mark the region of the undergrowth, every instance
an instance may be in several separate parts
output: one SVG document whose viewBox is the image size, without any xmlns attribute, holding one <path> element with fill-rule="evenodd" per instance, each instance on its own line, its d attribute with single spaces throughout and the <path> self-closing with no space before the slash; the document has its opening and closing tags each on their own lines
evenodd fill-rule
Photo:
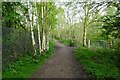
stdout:
<svg viewBox="0 0 120 80">
<path fill-rule="evenodd" d="M 76 49 L 75 52 L 75 56 L 80 62 L 87 73 L 92 76 L 93 79 L 98 80 L 107 80 L 105 79 L 110 80 L 108 79 L 116 80 L 120 79 L 120 70 L 119 68 L 120 66 L 118 66 L 119 64 L 119 60 L 118 62 L 120 55 L 120 51 L 116 50 L 112 51 L 114 50 L 108 49 L 97 49 L 95 50 L 82 47 L 80 47 Z"/>
<path fill-rule="evenodd" d="M 62 43 L 67 46 L 73 46 L 75 44 L 73 43 L 72 42 L 72 41 L 68 39 L 67 39 L 55 38 L 58 40 Z"/>
<path fill-rule="evenodd" d="M 32 53 L 31 53 L 24 55 L 23 55 L 17 59 L 18 60 L 14 62 L 9 65 L 3 70 L 2 75 L 3 79 L 14 78 L 30 78 L 28 77 L 32 76 L 32 74 L 44 64 L 46 60 L 50 57 L 53 52 L 53 48 L 52 48 L 54 44 L 53 42 L 48 46 L 50 46 L 49 50 L 47 52 L 43 52 L 42 55 L 39 55 L 39 52 L 36 57 L 36 61 L 33 61 Z"/>
</svg>

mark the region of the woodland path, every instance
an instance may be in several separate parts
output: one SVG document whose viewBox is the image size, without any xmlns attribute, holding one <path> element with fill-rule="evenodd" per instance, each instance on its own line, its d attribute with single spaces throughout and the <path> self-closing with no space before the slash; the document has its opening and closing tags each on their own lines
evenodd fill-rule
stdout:
<svg viewBox="0 0 120 80">
<path fill-rule="evenodd" d="M 83 70 L 81 66 L 78 61 L 74 58 L 73 49 L 74 51 L 75 47 L 68 47 L 64 45 L 58 41 L 56 41 L 56 44 L 54 48 L 54 52 L 50 59 L 46 61 L 46 62 L 41 69 L 40 69 L 33 74 L 31 78 L 88 78 L 88 76 Z"/>
</svg>

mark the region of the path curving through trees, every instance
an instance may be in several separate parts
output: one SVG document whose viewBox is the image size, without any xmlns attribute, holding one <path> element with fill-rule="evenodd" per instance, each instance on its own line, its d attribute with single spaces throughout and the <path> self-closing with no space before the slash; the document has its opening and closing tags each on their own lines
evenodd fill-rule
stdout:
<svg viewBox="0 0 120 80">
<path fill-rule="evenodd" d="M 64 45 L 58 41 L 56 41 L 56 46 L 55 44 L 54 50 L 55 50 L 53 55 L 52 56 L 43 66 L 43 67 L 34 73 L 31 78 L 88 78 L 88 76 L 83 70 L 81 66 L 78 61 L 74 58 L 73 51 L 75 48 L 76 47 L 68 47 Z"/>
</svg>

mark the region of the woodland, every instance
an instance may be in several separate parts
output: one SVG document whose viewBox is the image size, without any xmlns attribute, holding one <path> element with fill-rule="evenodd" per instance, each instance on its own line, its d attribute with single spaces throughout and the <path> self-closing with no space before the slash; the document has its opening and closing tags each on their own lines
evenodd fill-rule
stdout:
<svg viewBox="0 0 120 80">
<path fill-rule="evenodd" d="M 65 49 L 74 47 L 75 49 L 69 54 L 73 53 L 73 57 L 77 60 L 84 70 L 86 74 L 90 75 L 91 77 L 90 78 L 94 80 L 110 80 L 108 79 L 115 80 L 119 80 L 120 78 L 120 1 L 116 1 L 92 0 L 85 0 L 77 1 L 79 0 L 69 1 L 61 1 L 47 0 L 43 1 L 43 0 L 38 1 L 36 0 L 31 1 L 26 1 L 12 2 L 4 1 L 0 3 L 2 8 L 1 7 L 2 15 L 1 19 L 2 25 L 2 37 L 0 37 L 0 39 L 2 43 L 2 70 L 0 74 L 3 79 L 10 78 L 28 78 L 36 71 L 40 68 L 42 69 L 42 66 L 54 56 L 51 55 L 56 55 L 56 50 L 58 51 L 59 50 L 55 47 L 58 42 L 61 44 L 65 45 L 67 47 L 60 47 L 60 45 L 57 45 L 60 48 L 65 48 Z M 61 50 L 61 54 L 66 52 Z M 63 59 L 65 56 L 59 58 Z M 63 60 L 63 63 L 68 64 L 64 62 Z"/>
</svg>

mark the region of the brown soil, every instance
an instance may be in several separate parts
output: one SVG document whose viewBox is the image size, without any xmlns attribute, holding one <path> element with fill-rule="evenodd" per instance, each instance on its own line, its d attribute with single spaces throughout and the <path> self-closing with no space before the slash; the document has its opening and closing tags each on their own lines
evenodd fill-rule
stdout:
<svg viewBox="0 0 120 80">
<path fill-rule="evenodd" d="M 51 58 L 47 61 L 46 62 L 43 66 L 42 68 L 41 68 L 33 74 L 31 78 L 88 78 L 88 75 L 83 71 L 82 67 L 78 61 L 74 58 L 73 51 L 75 48 L 76 47 L 68 47 L 57 41 L 56 42 L 56 46 L 55 44 L 54 51 L 55 49 L 54 53 Z"/>
</svg>

